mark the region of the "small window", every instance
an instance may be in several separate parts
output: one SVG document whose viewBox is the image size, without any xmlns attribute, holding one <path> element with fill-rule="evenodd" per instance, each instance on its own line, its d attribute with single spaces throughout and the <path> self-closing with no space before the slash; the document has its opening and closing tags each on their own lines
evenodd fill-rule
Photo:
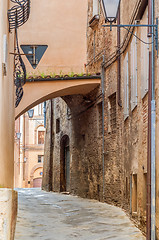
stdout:
<svg viewBox="0 0 159 240">
<path fill-rule="evenodd" d="M 44 155 L 38 155 L 38 163 L 43 163 L 44 157 Z"/>
<path fill-rule="evenodd" d="M 59 133 L 60 131 L 60 118 L 56 119 L 56 133 Z"/>
<path fill-rule="evenodd" d="M 132 186 L 132 212 L 137 212 L 137 174 L 134 174 L 133 177 L 132 181 L 133 179 Z"/>
<path fill-rule="evenodd" d="M 43 131 L 38 131 L 38 144 L 44 144 L 44 136 L 45 132 Z"/>
</svg>

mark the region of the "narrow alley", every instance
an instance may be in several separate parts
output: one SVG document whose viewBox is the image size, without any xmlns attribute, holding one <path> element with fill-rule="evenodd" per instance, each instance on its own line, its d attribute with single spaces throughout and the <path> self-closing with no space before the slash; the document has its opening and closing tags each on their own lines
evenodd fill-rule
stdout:
<svg viewBox="0 0 159 240">
<path fill-rule="evenodd" d="M 60 194 L 51 192 L 49 193 L 42 191 L 39 189 L 18 189 L 19 197 L 19 206 L 15 240 L 28 240 L 32 239 L 55 240 L 66 240 L 71 239 L 90 240 L 107 240 L 105 239 L 120 240 L 144 240 L 145 238 L 129 219 L 121 209 L 107 204 L 100 203 L 94 200 L 83 199 L 75 196 Z"/>
</svg>

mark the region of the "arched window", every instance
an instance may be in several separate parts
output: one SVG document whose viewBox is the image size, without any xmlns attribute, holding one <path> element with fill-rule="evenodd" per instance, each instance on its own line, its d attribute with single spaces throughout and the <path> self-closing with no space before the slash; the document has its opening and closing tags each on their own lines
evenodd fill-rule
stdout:
<svg viewBox="0 0 159 240">
<path fill-rule="evenodd" d="M 44 144 L 45 133 L 45 129 L 44 126 L 41 126 L 37 128 L 37 144 Z"/>
</svg>

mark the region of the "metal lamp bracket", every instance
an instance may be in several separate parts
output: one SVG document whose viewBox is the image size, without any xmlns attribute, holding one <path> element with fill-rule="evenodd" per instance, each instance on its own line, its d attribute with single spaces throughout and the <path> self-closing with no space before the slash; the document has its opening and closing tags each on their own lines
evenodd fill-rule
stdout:
<svg viewBox="0 0 159 240">
<path fill-rule="evenodd" d="M 146 24 L 134 24 L 128 25 L 130 24 L 126 25 L 121 24 L 117 25 L 113 25 L 111 22 L 110 25 L 101 25 L 104 27 L 108 27 L 110 28 L 110 32 L 111 31 L 113 27 L 117 27 L 126 29 L 128 31 L 131 33 L 131 31 L 129 31 L 130 30 L 125 27 L 150 27 L 154 28 L 155 32 L 155 38 L 154 42 L 150 43 L 151 44 L 155 43 L 155 47 L 157 52 L 157 57 L 158 55 L 158 18 L 156 18 L 156 24 L 152 25 Z M 133 34 L 133 35 L 139 39 L 140 40 L 142 40 L 137 37 L 137 36 Z"/>
</svg>

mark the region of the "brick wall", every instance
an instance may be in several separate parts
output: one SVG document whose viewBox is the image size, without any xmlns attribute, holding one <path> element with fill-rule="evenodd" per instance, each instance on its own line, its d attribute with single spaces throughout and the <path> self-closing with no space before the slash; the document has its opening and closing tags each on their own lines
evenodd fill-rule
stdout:
<svg viewBox="0 0 159 240">
<path fill-rule="evenodd" d="M 98 88 L 86 96 L 79 95 L 73 96 L 64 96 L 63 100 L 59 98 L 54 101 L 54 125 L 56 117 L 60 117 L 61 128 L 60 133 L 56 134 L 54 138 L 53 159 L 54 165 L 53 176 L 53 187 L 54 191 L 60 191 L 60 140 L 64 135 L 68 135 L 70 140 L 70 186 L 69 191 L 82 197 L 91 198 L 117 205 L 125 209 L 133 218 L 141 229 L 145 232 L 146 214 L 146 194 L 147 154 L 147 138 L 148 116 L 148 96 L 147 92 L 143 98 L 142 93 L 142 79 L 141 74 L 142 64 L 140 60 L 142 48 L 141 43 L 137 42 L 137 100 L 135 109 L 131 109 L 131 98 L 133 90 L 131 83 L 132 79 L 131 68 L 131 45 L 132 37 L 128 36 L 127 40 L 128 45 L 125 49 L 121 56 L 121 98 L 122 106 L 118 106 L 117 73 L 117 61 L 111 62 L 110 57 L 117 52 L 117 37 L 116 30 L 110 31 L 102 27 L 102 23 L 104 23 L 102 12 L 99 12 L 100 18 L 96 25 L 92 27 L 87 26 L 87 55 L 88 59 L 87 71 L 91 73 L 97 72 L 101 72 L 101 66 L 104 54 L 105 60 L 104 109 L 104 170 L 103 168 L 101 123 L 102 115 L 101 105 L 102 99 L 101 92 L 101 88 Z M 132 17 L 140 1 L 125 1 L 122 2 L 121 11 L 121 22 L 128 23 Z M 127 52 L 129 61 L 128 70 L 129 96 L 128 101 L 129 111 L 126 120 L 124 114 L 124 105 L 125 101 L 124 92 L 124 78 L 125 72 L 124 63 Z M 111 98 L 112 94 L 116 94 L 116 122 L 115 127 L 111 127 Z M 92 18 L 92 1 L 88 0 L 88 23 Z M 126 33 L 122 30 L 121 35 L 121 44 L 123 41 Z M 146 22 L 146 12 L 144 12 L 141 22 Z M 69 118 L 67 115 L 67 105 L 70 109 L 70 113 Z M 142 35 L 139 29 L 136 34 Z M 104 183 L 103 180 L 103 169 L 104 171 Z M 103 192 L 103 183 L 104 185 L 104 195 Z"/>
</svg>

